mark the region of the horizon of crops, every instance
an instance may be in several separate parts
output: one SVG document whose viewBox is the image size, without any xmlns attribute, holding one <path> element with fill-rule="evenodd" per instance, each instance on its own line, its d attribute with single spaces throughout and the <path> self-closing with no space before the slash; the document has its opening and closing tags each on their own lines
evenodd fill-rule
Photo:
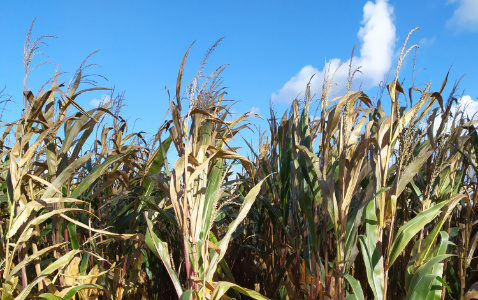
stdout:
<svg viewBox="0 0 478 300">
<path fill-rule="evenodd" d="M 128 130 L 128 121 L 121 116 L 122 95 L 115 95 L 95 109 L 85 110 L 75 100 L 84 93 L 108 89 L 97 87 L 87 72 L 87 59 L 83 62 L 69 83 L 62 82 L 58 72 L 35 94 L 26 88 L 33 60 L 47 35 L 30 42 L 31 28 L 25 45 L 24 113 L 18 121 L 1 124 L 0 217 L 0 246 L 1 299 L 382 299 L 478 299 L 475 251 L 478 240 L 476 225 L 478 136 L 472 116 L 467 116 L 465 107 L 456 109 L 458 81 L 450 87 L 447 73 L 439 90 L 431 90 L 430 83 L 423 89 L 401 86 L 400 69 L 406 56 L 414 46 L 407 48 L 405 40 L 393 78 L 382 87 L 380 97 L 374 101 L 362 91 L 352 91 L 355 70 L 351 70 L 347 87 L 342 96 L 331 98 L 334 70 L 327 70 L 319 99 L 313 99 L 309 85 L 304 87 L 304 99 L 294 100 L 289 110 L 281 112 L 270 110 L 268 130 L 260 132 L 257 150 L 248 144 L 252 159 L 242 156 L 237 146 L 241 131 L 250 128 L 255 114 L 249 111 L 232 118 L 230 102 L 225 101 L 221 75 L 226 66 L 220 66 L 210 75 L 203 75 L 204 66 L 220 40 L 207 51 L 197 75 L 184 87 L 183 73 L 191 46 L 180 64 L 175 89 L 170 91 L 168 118 L 152 138 Z M 387 114 L 380 105 L 390 101 L 391 111 Z"/>
</svg>

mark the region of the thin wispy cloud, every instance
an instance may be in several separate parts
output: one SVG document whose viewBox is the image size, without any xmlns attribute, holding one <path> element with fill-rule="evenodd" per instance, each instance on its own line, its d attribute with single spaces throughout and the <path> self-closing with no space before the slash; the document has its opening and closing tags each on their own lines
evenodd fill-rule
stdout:
<svg viewBox="0 0 478 300">
<path fill-rule="evenodd" d="M 250 110 L 251 113 L 258 114 L 260 113 L 260 108 L 256 107 L 252 107 Z"/>
<path fill-rule="evenodd" d="M 447 21 L 446 25 L 450 28 L 453 28 L 466 31 L 477 32 L 478 30 L 478 0 L 452 0 L 454 1 L 447 1 L 452 4 L 459 3 L 455 10 L 451 18 Z"/>
<path fill-rule="evenodd" d="M 359 55 L 353 59 L 353 67 L 354 69 L 360 66 L 361 73 L 357 73 L 355 82 L 360 84 L 364 90 L 377 85 L 382 81 L 386 73 L 390 70 L 395 49 L 396 35 L 396 30 L 393 20 L 394 16 L 393 7 L 389 4 L 387 0 L 378 0 L 374 2 L 368 1 L 363 8 L 363 14 L 362 25 L 358 32 L 358 37 L 360 42 Z M 302 95 L 311 76 L 315 74 L 311 82 L 311 90 L 312 94 L 319 94 L 321 90 L 325 69 L 319 70 L 315 67 L 311 65 L 306 65 L 281 88 L 278 92 L 271 95 L 272 101 L 285 102 L 292 102 L 300 93 Z M 342 60 L 338 58 L 334 58 L 327 62 L 330 68 L 330 75 L 342 64 L 341 68 L 336 71 L 334 78 L 334 82 L 340 87 L 345 87 L 348 77 L 350 60 Z"/>
<path fill-rule="evenodd" d="M 418 43 L 419 46 L 422 47 L 430 46 L 434 44 L 436 40 L 436 38 L 434 35 L 433 37 L 427 38 L 425 37 L 420 39 L 420 41 Z"/>
<path fill-rule="evenodd" d="M 90 101 L 89 104 L 90 108 L 97 108 L 103 104 L 111 100 L 111 99 L 110 95 L 106 94 L 103 94 L 99 99 L 95 98 Z"/>
</svg>

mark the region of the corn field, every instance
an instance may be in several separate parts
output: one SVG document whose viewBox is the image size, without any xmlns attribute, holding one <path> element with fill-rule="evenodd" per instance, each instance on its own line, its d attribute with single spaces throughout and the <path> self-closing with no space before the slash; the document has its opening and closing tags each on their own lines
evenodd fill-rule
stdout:
<svg viewBox="0 0 478 300">
<path fill-rule="evenodd" d="M 456 110 L 458 83 L 450 84 L 446 73 L 439 89 L 432 88 L 430 81 L 424 88 L 401 86 L 400 68 L 411 49 L 404 44 L 394 73 L 375 99 L 351 88 L 355 70 L 350 70 L 349 83 L 340 97 L 332 97 L 334 69 L 326 72 L 321 94 L 314 98 L 308 86 L 304 86 L 304 98 L 294 100 L 289 110 L 279 115 L 272 107 L 267 120 L 270 128 L 259 132 L 259 146 L 248 144 L 240 133 L 251 128 L 256 116 L 251 112 L 233 115 L 222 84 L 223 65 L 206 77 L 202 69 L 217 43 L 208 51 L 197 74 L 185 88 L 183 74 L 191 47 L 186 53 L 179 68 L 175 89 L 169 93 L 169 116 L 153 137 L 128 131 L 128 122 L 121 116 L 122 95 L 114 95 L 95 109 L 86 110 L 78 104 L 77 98 L 105 88 L 97 87 L 87 74 L 88 64 L 84 62 L 67 84 L 58 71 L 36 94 L 26 89 L 27 75 L 32 69 L 30 64 L 45 36 L 31 42 L 29 32 L 25 50 L 24 112 L 18 121 L 1 123 L 0 216 L 0 247 L 1 299 L 399 299 L 478 299 L 478 275 L 475 251 L 478 240 L 477 214 L 478 135 L 473 117 L 467 115 L 465 106 Z"/>
</svg>

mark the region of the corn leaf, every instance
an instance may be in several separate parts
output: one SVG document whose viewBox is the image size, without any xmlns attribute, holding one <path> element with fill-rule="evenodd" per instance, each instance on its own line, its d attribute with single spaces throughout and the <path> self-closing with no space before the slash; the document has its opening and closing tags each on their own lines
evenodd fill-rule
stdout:
<svg viewBox="0 0 478 300">
<path fill-rule="evenodd" d="M 345 279 L 348 281 L 354 293 L 355 294 L 351 294 L 347 295 L 347 300 L 362 300 L 365 298 L 364 297 L 363 291 L 360 285 L 359 281 L 352 276 L 348 274 L 344 274 Z"/>
<path fill-rule="evenodd" d="M 83 284 L 81 285 L 75 286 L 69 289 L 67 293 L 62 297 L 59 297 L 49 293 L 40 294 L 38 297 L 40 298 L 56 300 L 60 299 L 61 300 L 69 300 L 77 294 L 80 290 L 89 289 L 102 289 L 104 288 L 100 286 L 95 284 Z"/>
<path fill-rule="evenodd" d="M 22 290 L 22 291 L 14 300 L 23 300 L 27 298 L 30 294 L 30 292 L 35 285 L 40 281 L 53 272 L 59 268 L 66 266 L 75 256 L 76 254 L 80 253 L 80 250 L 72 250 L 61 257 L 44 269 L 39 276 L 38 276 Z"/>
<path fill-rule="evenodd" d="M 439 255 L 431 259 L 416 271 L 412 279 L 409 290 L 407 294 L 407 300 L 416 300 L 427 299 L 429 293 L 435 293 L 430 287 L 436 279 L 436 275 L 430 274 L 435 266 L 445 259 L 454 255 L 450 254 L 442 254 L 444 255 Z"/>
<path fill-rule="evenodd" d="M 113 155 L 105 159 L 105 161 L 99 165 L 95 166 L 92 170 L 81 182 L 74 190 L 71 195 L 72 198 L 78 198 L 84 191 L 90 187 L 90 185 L 94 183 L 94 181 L 104 173 L 108 166 L 124 157 L 127 153 L 123 154 L 121 154 Z"/>
<path fill-rule="evenodd" d="M 430 222 L 440 213 L 442 207 L 443 207 L 451 200 L 447 200 L 435 205 L 427 210 L 420 213 L 402 226 L 400 228 L 398 231 L 390 249 L 389 260 L 389 268 L 407 245 L 410 240 Z"/>
<path fill-rule="evenodd" d="M 376 299 L 380 300 L 383 299 L 384 279 L 383 257 L 381 252 L 378 233 L 378 224 L 375 209 L 375 201 L 371 200 L 366 206 L 365 213 L 366 235 L 360 235 L 359 240 L 361 245 L 362 253 L 366 269 L 367 277 L 370 286 Z"/>
<path fill-rule="evenodd" d="M 242 294 L 243 294 L 253 299 L 266 300 L 269 298 L 263 296 L 259 293 L 255 291 L 241 287 L 236 284 L 228 282 L 221 281 L 219 282 L 218 282 L 214 289 L 214 290 L 211 295 L 211 300 L 217 300 L 221 299 L 230 288 L 231 288 Z"/>
<path fill-rule="evenodd" d="M 79 243 L 77 238 L 76 227 L 74 223 L 69 222 L 67 225 L 67 227 L 71 243 L 73 249 L 79 249 Z"/>
<path fill-rule="evenodd" d="M 178 296 L 182 296 L 183 293 L 180 281 L 176 272 L 171 265 L 171 258 L 168 249 L 168 243 L 161 241 L 159 237 L 154 233 L 153 229 L 153 225 L 146 211 L 145 218 L 147 222 L 148 227 L 146 233 L 145 240 L 146 244 L 149 248 L 156 256 L 160 258 L 165 266 L 173 284 Z"/>
<path fill-rule="evenodd" d="M 226 233 L 217 246 L 221 249 L 220 253 L 213 252 L 210 258 L 210 265 L 206 274 L 205 280 L 209 281 L 215 273 L 219 262 L 221 261 L 225 254 L 230 240 L 232 235 L 235 231 L 239 225 L 244 219 L 247 215 L 259 192 L 263 183 L 269 176 L 263 179 L 251 189 L 244 199 L 239 212 L 233 222 L 229 225 Z"/>
</svg>

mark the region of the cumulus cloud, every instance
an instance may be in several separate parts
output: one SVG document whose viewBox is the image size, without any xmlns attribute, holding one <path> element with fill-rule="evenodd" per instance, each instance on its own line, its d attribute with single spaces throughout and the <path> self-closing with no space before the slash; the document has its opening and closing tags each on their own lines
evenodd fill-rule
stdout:
<svg viewBox="0 0 478 300">
<path fill-rule="evenodd" d="M 455 28 L 463 30 L 475 32 L 478 31 L 478 0 L 455 0 L 450 3 L 454 3 L 458 2 L 458 5 L 454 12 L 452 17 L 447 21 L 446 25 L 451 28 Z"/>
<path fill-rule="evenodd" d="M 478 101 L 473 100 L 470 95 L 465 95 L 458 99 L 457 103 L 452 107 L 450 111 L 453 117 L 457 115 L 459 120 L 462 116 L 465 120 L 467 119 L 474 120 L 478 119 Z M 433 132 L 437 132 L 441 122 L 441 113 L 435 119 L 433 126 Z M 452 118 L 450 118 L 445 126 L 444 132 L 449 133 L 451 128 Z"/>
<path fill-rule="evenodd" d="M 461 97 L 458 102 L 459 106 L 464 107 L 462 108 L 466 109 L 465 114 L 466 112 L 467 117 L 472 118 L 476 118 L 478 113 L 478 101 L 474 101 L 471 97 L 470 95 L 466 95 L 462 97 Z"/>
<path fill-rule="evenodd" d="M 396 34 L 396 30 L 393 21 L 393 7 L 385 0 L 376 0 L 375 3 L 368 1 L 363 8 L 363 14 L 362 25 L 358 32 L 358 36 L 360 43 L 360 51 L 359 56 L 354 58 L 352 67 L 355 68 L 359 66 L 362 73 L 357 74 L 356 81 L 361 83 L 362 87 L 366 89 L 377 85 L 383 80 L 384 76 L 390 69 L 395 48 Z M 272 101 L 286 102 L 290 102 L 303 92 L 312 75 L 315 75 L 311 82 L 311 90 L 312 94 L 319 94 L 322 85 L 325 69 L 320 70 L 311 65 L 305 66 L 282 87 L 278 92 L 271 95 Z M 348 76 L 350 60 L 342 60 L 338 58 L 333 58 L 328 63 L 331 76 L 342 63 L 342 67 L 335 72 L 334 82 L 343 87 L 347 81 Z"/>
<path fill-rule="evenodd" d="M 111 100 L 111 99 L 110 95 L 106 94 L 103 94 L 99 99 L 95 98 L 93 99 L 89 102 L 89 106 L 92 108 L 97 108 L 101 105 Z"/>
</svg>

